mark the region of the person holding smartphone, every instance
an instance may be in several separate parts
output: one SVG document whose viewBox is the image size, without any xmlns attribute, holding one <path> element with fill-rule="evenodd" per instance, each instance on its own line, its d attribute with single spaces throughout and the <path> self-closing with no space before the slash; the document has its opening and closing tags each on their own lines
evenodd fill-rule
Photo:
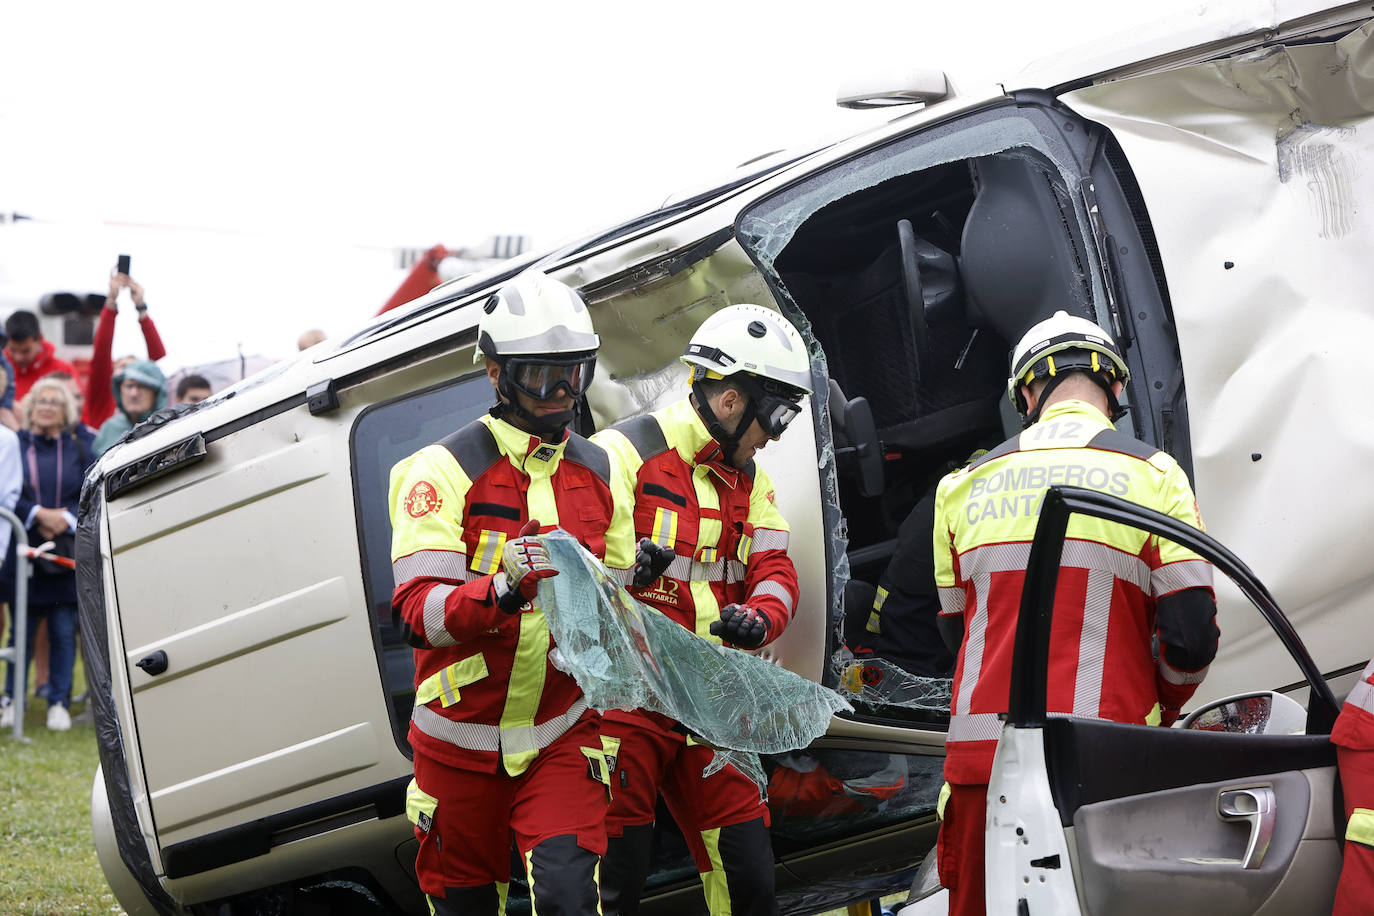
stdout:
<svg viewBox="0 0 1374 916">
<path fill-rule="evenodd" d="M 112 357 L 112 347 L 118 306 L 117 302 L 121 288 L 129 290 L 147 348 L 147 361 L 156 362 L 167 354 L 148 310 L 143 289 L 128 273 L 131 257 L 122 254 L 110 278 L 109 289 L 94 336 L 93 349 L 86 391 L 82 408 L 82 422 L 96 430 L 114 415 L 117 404 L 110 384 L 115 370 Z"/>
</svg>

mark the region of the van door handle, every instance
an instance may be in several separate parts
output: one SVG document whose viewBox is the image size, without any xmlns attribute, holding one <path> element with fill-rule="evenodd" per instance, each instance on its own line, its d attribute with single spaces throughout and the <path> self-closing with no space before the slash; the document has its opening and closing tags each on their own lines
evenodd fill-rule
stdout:
<svg viewBox="0 0 1374 916">
<path fill-rule="evenodd" d="M 1255 787 L 1251 788 L 1221 790 L 1218 796 L 1217 808 L 1219 817 L 1224 821 L 1248 821 L 1251 825 L 1250 837 L 1240 866 L 1245 869 L 1259 869 L 1271 840 L 1276 820 L 1276 799 L 1271 787 Z"/>
</svg>

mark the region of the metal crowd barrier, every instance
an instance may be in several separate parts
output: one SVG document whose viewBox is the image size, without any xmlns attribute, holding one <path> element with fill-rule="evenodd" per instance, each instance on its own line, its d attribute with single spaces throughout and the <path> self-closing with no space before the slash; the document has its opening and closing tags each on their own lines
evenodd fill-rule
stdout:
<svg viewBox="0 0 1374 916">
<path fill-rule="evenodd" d="M 13 621 L 14 646 L 0 645 L 0 660 L 8 660 L 15 668 L 13 706 L 14 716 L 13 733 L 15 740 L 24 741 L 23 731 L 27 690 L 27 668 L 25 655 L 27 644 L 27 591 L 29 564 L 27 553 L 28 542 L 26 527 L 12 511 L 0 506 L 0 521 L 7 522 L 13 529 L 15 553 L 15 598 L 10 610 Z M 0 633 L 0 643 L 4 634 Z"/>
</svg>

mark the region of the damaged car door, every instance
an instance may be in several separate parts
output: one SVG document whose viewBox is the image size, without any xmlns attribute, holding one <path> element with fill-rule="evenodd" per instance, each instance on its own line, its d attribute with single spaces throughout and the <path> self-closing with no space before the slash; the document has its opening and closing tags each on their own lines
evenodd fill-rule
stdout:
<svg viewBox="0 0 1374 916">
<path fill-rule="evenodd" d="M 1342 816 L 1336 796 L 1335 749 L 1328 737 L 1339 709 L 1319 670 L 1281 609 L 1248 567 L 1211 537 L 1165 516 L 1105 494 L 1073 487 L 1048 492 L 1031 551 L 1017 628 L 1009 707 L 988 791 L 987 912 L 1140 916 L 1161 912 L 1206 912 L 1226 916 L 1260 913 L 1329 914 L 1341 865 Z M 1285 724 L 1270 704 L 1292 702 L 1263 692 L 1224 702 L 1191 717 L 1182 727 L 1166 728 L 1046 714 L 1051 625 L 1060 557 L 1071 515 L 1085 515 L 1127 525 L 1176 541 L 1204 557 L 1250 602 L 1280 648 L 1291 656 L 1280 675 L 1291 677 L 1290 692 L 1306 691 L 1307 713 Z"/>
</svg>

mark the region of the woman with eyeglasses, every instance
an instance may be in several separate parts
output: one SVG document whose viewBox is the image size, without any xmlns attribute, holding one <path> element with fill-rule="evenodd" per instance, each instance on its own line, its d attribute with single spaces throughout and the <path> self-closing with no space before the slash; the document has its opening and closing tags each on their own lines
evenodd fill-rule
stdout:
<svg viewBox="0 0 1374 916">
<path fill-rule="evenodd" d="M 69 560 L 73 557 L 78 502 L 84 476 L 93 460 L 93 434 L 78 422 L 78 408 L 66 385 L 60 380 L 46 377 L 37 381 L 21 403 L 20 415 L 23 427 L 18 434 L 24 484 L 14 513 L 27 525 L 29 544 L 35 547 L 52 542 L 47 554 Z M 77 600 L 74 568 L 67 564 L 40 558 L 34 560 L 28 586 L 27 660 L 31 658 L 38 623 L 46 620 L 50 647 L 47 728 L 62 731 L 71 728 L 70 701 L 76 649 Z M 14 565 L 12 559 L 5 564 L 4 589 L 12 599 L 14 592 Z M 10 664 L 6 695 L 11 697 L 15 689 L 15 665 Z M 27 684 L 27 669 L 23 674 L 23 683 Z"/>
</svg>

